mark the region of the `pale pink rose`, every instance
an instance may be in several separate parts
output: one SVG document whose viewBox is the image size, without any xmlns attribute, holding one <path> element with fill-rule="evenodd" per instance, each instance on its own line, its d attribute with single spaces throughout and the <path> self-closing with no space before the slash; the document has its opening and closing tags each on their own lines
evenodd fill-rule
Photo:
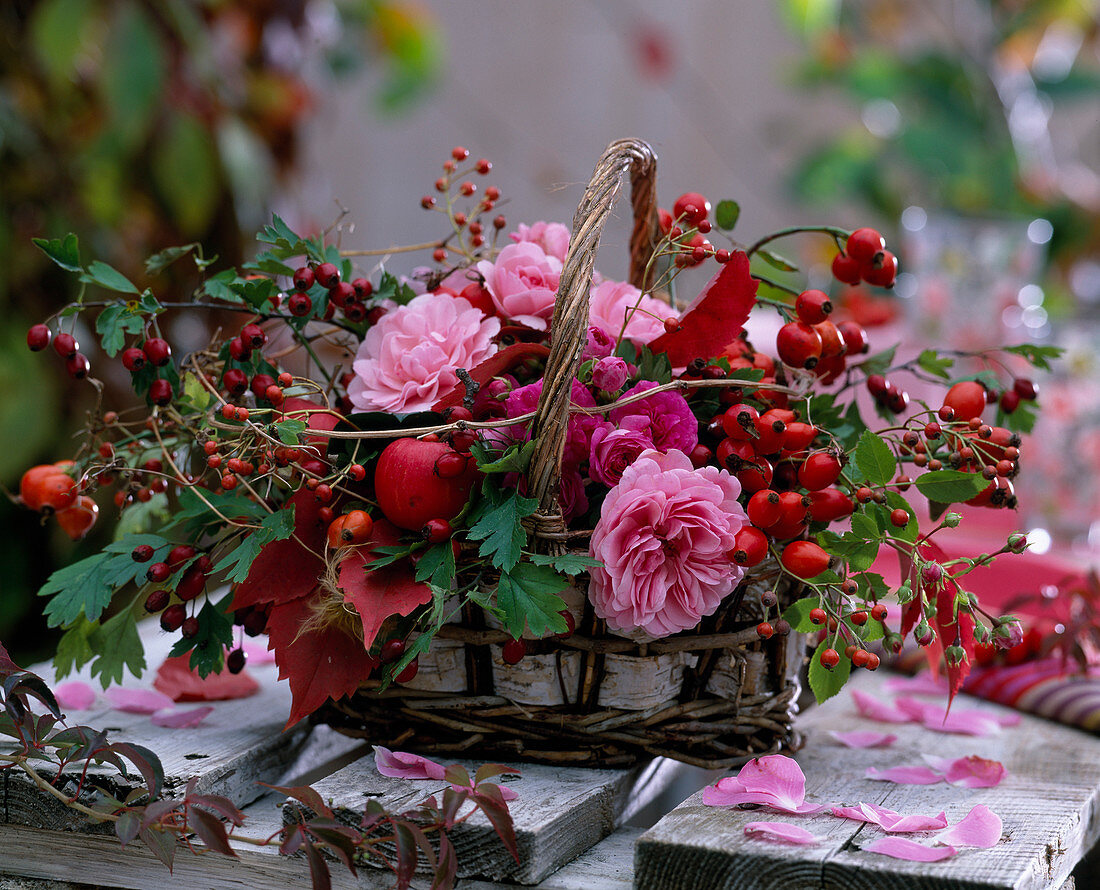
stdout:
<svg viewBox="0 0 1100 890">
<path fill-rule="evenodd" d="M 653 442 L 643 433 L 625 429 L 617 429 L 612 423 L 604 423 L 592 432 L 589 447 L 589 473 L 592 478 L 610 487 L 617 485 L 625 471 L 636 458 L 645 451 L 653 448 Z"/>
<path fill-rule="evenodd" d="M 589 324 L 604 329 L 615 342 L 622 337 L 638 345 L 645 344 L 664 333 L 664 319 L 678 316 L 677 312 L 669 305 L 648 295 L 643 295 L 639 289 L 628 283 L 606 280 L 592 288 L 590 295 Z M 627 324 L 624 332 L 624 318 Z"/>
<path fill-rule="evenodd" d="M 742 489 L 736 478 L 712 465 L 695 469 L 685 453 L 673 450 L 666 454 L 646 450 L 629 466 L 605 500 L 591 540 L 590 553 L 602 565 L 591 570 L 590 596 L 597 616 L 604 618 L 612 629 L 628 632 L 638 628 L 657 638 L 695 627 L 703 616 L 712 614 L 744 575 L 726 554 L 733 549 L 735 535 L 748 520 L 737 499 Z"/>
<path fill-rule="evenodd" d="M 592 384 L 599 389 L 614 393 L 619 391 L 625 383 L 629 375 L 629 368 L 626 362 L 621 358 L 613 356 L 607 356 L 597 360 L 592 369 Z"/>
<path fill-rule="evenodd" d="M 494 261 L 480 261 L 476 268 L 485 280 L 485 286 L 501 316 L 538 330 L 546 330 L 553 313 L 554 302 L 562 268 L 561 260 L 546 253 L 539 245 L 532 242 L 523 242 L 506 246 Z"/>
<path fill-rule="evenodd" d="M 571 233 L 568 227 L 560 223 L 539 221 L 530 226 L 524 224 L 520 224 L 517 231 L 510 234 L 510 238 L 517 243 L 530 242 L 539 245 L 547 255 L 554 257 L 564 263 L 568 248 Z"/>
<path fill-rule="evenodd" d="M 353 366 L 355 377 L 347 390 L 351 402 L 359 410 L 404 413 L 428 409 L 458 382 L 455 368 L 470 369 L 498 351 L 493 339 L 500 329 L 500 320 L 489 318 L 463 298 L 430 293 L 415 297 L 406 305 L 387 312 L 367 333 L 358 350 Z"/>
</svg>

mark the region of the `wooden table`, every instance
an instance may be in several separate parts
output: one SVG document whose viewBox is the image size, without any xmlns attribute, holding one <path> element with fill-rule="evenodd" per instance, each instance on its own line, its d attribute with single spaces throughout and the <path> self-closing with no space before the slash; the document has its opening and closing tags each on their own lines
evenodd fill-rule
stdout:
<svg viewBox="0 0 1100 890">
<path fill-rule="evenodd" d="M 905 863 L 859 850 L 879 829 L 821 815 L 799 822 L 827 841 L 816 848 L 792 848 L 746 840 L 741 828 L 759 812 L 703 807 L 697 792 L 646 830 L 630 823 L 680 783 L 680 798 L 718 776 L 664 761 L 642 770 L 593 770 L 524 766 L 522 777 L 507 779 L 520 796 L 511 806 L 523 859 L 518 865 L 506 854 L 484 820 L 473 819 L 455 834 L 461 868 L 460 890 L 497 890 L 522 884 L 548 890 L 676 890 L 799 888 L 1012 888 L 1042 890 L 1072 887 L 1071 870 L 1096 842 L 1100 827 L 1100 739 L 1024 715 L 1021 724 L 990 740 L 937 734 L 912 726 L 891 727 L 900 737 L 894 747 L 866 752 L 843 748 L 828 737 L 828 729 L 884 728 L 857 717 L 846 692 L 800 718 L 810 742 L 797 757 L 807 776 L 807 798 L 831 802 L 872 801 L 905 813 L 946 811 L 953 821 L 979 802 L 988 803 L 1005 821 L 1005 838 L 995 850 L 968 850 L 942 864 Z M 385 779 L 376 772 L 367 747 L 324 728 L 281 731 L 290 696 L 271 665 L 251 669 L 262 689 L 250 699 L 220 703 L 199 730 L 161 730 L 144 717 L 106 709 L 79 715 L 80 722 L 112 730 L 111 738 L 146 744 L 163 758 L 170 790 L 197 776 L 201 789 L 226 795 L 245 809 L 247 834 L 263 837 L 279 829 L 282 800 L 256 783 L 313 784 L 346 818 L 354 818 L 369 795 L 391 804 L 414 804 L 444 784 Z M 237 844 L 240 859 L 180 852 L 172 875 L 138 842 L 123 850 L 112 834 L 94 830 L 11 771 L 3 774 L 3 807 L 0 811 L 0 890 L 86 890 L 90 887 L 273 890 L 310 886 L 305 861 L 278 856 L 272 849 Z M 948 786 L 896 786 L 863 779 L 865 766 L 918 762 L 921 751 L 954 756 L 976 753 L 1003 761 L 1012 774 L 999 788 L 969 791 Z M 358 880 L 334 865 L 334 888 L 381 888 L 393 885 L 387 874 L 362 868 Z M 862 690 L 881 695 L 882 674 L 866 674 L 853 680 Z M 152 663 L 166 646 L 158 635 L 150 640 Z M 955 707 L 999 708 L 962 698 Z"/>
</svg>

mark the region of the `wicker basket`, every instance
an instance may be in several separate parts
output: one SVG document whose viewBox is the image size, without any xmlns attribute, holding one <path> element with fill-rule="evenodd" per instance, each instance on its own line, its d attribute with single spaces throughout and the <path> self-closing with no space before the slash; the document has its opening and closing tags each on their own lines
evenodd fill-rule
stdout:
<svg viewBox="0 0 1100 890">
<path fill-rule="evenodd" d="M 461 624 L 444 625 L 427 654 L 422 655 L 416 681 L 380 692 L 370 681 L 355 695 L 327 705 L 319 717 L 342 732 L 428 754 L 503 758 L 598 766 L 627 765 L 658 754 L 706 768 L 725 768 L 759 755 L 798 747 L 801 740 L 792 725 L 799 691 L 800 641 L 793 636 L 761 641 L 754 628 L 763 618 L 760 593 L 776 589 L 781 608 L 799 593 L 781 578 L 776 565 L 764 562 L 696 630 L 649 642 L 612 635 L 595 615 L 585 595 L 586 578 L 577 578 L 577 590 L 567 599 L 577 621 L 575 634 L 529 642 L 529 654 L 517 666 L 506 665 L 498 655 L 510 634 L 488 624 L 480 610 L 468 609 Z M 624 172 L 631 172 L 633 220 L 630 281 L 642 289 L 658 226 L 655 196 L 655 157 L 649 146 L 635 139 L 613 142 L 600 159 L 577 212 L 557 295 L 542 395 L 532 427 L 535 449 L 527 481 L 541 507 L 528 525 L 532 547 L 542 552 L 587 551 L 587 536 L 566 529 L 557 500 L 572 381 L 586 339 L 589 289 L 601 231 L 619 193 Z"/>
</svg>

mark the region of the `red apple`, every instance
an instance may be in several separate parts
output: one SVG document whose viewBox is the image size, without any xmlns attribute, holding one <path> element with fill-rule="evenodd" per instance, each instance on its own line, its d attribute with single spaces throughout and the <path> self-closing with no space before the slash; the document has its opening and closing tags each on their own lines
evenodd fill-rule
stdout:
<svg viewBox="0 0 1100 890">
<path fill-rule="evenodd" d="M 474 461 L 456 453 L 449 445 L 441 442 L 430 442 L 413 438 L 402 438 L 391 442 L 379 457 L 374 478 L 376 497 L 383 514 L 395 525 L 406 530 L 419 532 L 430 521 L 436 519 L 451 520 L 467 502 L 473 487 L 481 477 Z M 467 461 L 456 473 L 455 465 L 459 459 Z"/>
</svg>

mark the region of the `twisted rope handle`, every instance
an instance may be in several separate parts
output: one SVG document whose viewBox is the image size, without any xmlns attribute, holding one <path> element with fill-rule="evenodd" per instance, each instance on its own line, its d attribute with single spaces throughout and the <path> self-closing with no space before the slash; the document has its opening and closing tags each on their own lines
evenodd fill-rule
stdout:
<svg viewBox="0 0 1100 890">
<path fill-rule="evenodd" d="M 590 284 L 602 230 L 619 193 L 625 171 L 631 171 L 631 198 L 634 223 L 631 238 L 630 282 L 643 291 L 647 290 L 646 270 L 658 233 L 656 194 L 656 157 L 650 145 L 634 138 L 611 142 L 599 160 L 574 217 L 570 244 L 560 279 L 551 326 L 552 340 L 545 373 L 543 388 L 532 425 L 532 436 L 535 446 L 528 473 L 532 493 L 540 502 L 535 525 L 536 531 L 562 531 L 565 526 L 558 499 L 562 459 L 566 437 L 572 386 L 579 359 L 587 340 Z"/>
</svg>

